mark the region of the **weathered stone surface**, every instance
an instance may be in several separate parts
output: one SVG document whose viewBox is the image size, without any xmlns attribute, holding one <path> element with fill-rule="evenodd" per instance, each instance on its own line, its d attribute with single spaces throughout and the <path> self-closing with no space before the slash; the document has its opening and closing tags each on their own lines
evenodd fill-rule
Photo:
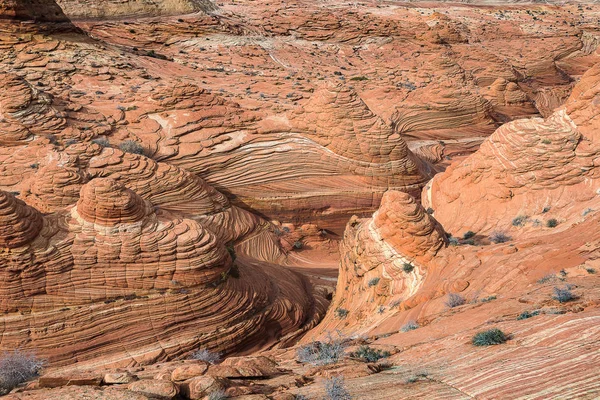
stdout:
<svg viewBox="0 0 600 400">
<path fill-rule="evenodd" d="M 213 392 L 225 389 L 228 385 L 228 381 L 223 378 L 210 376 L 210 374 L 193 378 L 184 382 L 180 386 L 183 395 L 192 400 L 198 400 L 203 398 Z"/>
<path fill-rule="evenodd" d="M 104 375 L 102 381 L 103 383 L 108 385 L 117 384 L 126 384 L 131 382 L 136 379 L 131 373 L 125 372 L 109 372 Z"/>
<path fill-rule="evenodd" d="M 87 372 L 89 373 L 64 373 L 66 374 L 55 373 L 47 374 L 39 379 L 39 386 L 42 388 L 55 388 L 65 386 L 99 386 L 102 382 L 102 376 L 97 373 Z"/>
<path fill-rule="evenodd" d="M 127 387 L 130 391 L 160 400 L 170 400 L 175 398 L 179 394 L 178 387 L 170 381 L 162 380 L 141 380 L 129 384 Z"/>
<path fill-rule="evenodd" d="M 183 365 L 174 369 L 171 375 L 171 379 L 174 381 L 182 381 L 190 379 L 199 376 L 203 375 L 208 369 L 208 363 L 198 362 L 196 363 Z"/>
</svg>

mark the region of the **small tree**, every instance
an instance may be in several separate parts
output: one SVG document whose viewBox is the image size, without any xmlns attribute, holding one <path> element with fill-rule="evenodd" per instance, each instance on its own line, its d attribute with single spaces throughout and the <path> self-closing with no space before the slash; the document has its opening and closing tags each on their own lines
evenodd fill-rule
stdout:
<svg viewBox="0 0 600 400">
<path fill-rule="evenodd" d="M 508 338 L 501 330 L 496 328 L 485 331 L 479 332 L 473 337 L 472 342 L 474 345 L 479 346 L 497 345 L 506 342 Z"/>
<path fill-rule="evenodd" d="M 452 308 L 460 306 L 465 304 L 466 303 L 466 299 L 461 295 L 457 293 L 450 293 L 449 292 L 447 301 L 445 303 L 447 307 Z"/>
<path fill-rule="evenodd" d="M 337 376 L 339 377 L 333 377 L 327 380 L 325 384 L 326 400 L 351 400 L 352 398 L 345 386 L 344 378 Z"/>
<path fill-rule="evenodd" d="M 302 363 L 308 363 L 314 365 L 327 365 L 336 363 L 344 357 L 347 345 L 342 337 L 334 338 L 329 332 L 325 341 L 315 341 L 305 345 L 301 346 L 297 349 L 297 360 Z"/>
<path fill-rule="evenodd" d="M 406 332 L 420 328 L 417 322 L 413 320 L 412 320 L 410 321 L 409 321 L 405 324 L 402 326 L 401 330 L 402 332 Z"/>
<path fill-rule="evenodd" d="M 503 243 L 507 242 L 511 240 L 511 237 L 502 232 L 497 231 L 492 233 L 489 237 L 490 241 L 494 243 Z"/>
<path fill-rule="evenodd" d="M 93 139 L 91 142 L 97 144 L 103 148 L 110 147 L 110 143 L 108 139 L 105 137 L 100 137 Z"/>
<path fill-rule="evenodd" d="M 139 143 L 135 141 L 131 140 L 125 140 L 127 141 L 123 141 L 119 146 L 119 149 L 123 151 L 128 153 L 142 155 L 144 154 L 144 150 L 143 146 Z"/>
<path fill-rule="evenodd" d="M 350 354 L 353 358 L 358 358 L 366 362 L 373 363 L 379 361 L 380 359 L 389 357 L 392 354 L 388 351 L 384 351 L 377 349 L 372 348 L 369 346 L 362 345 L 354 352 Z"/>
<path fill-rule="evenodd" d="M 569 287 L 561 288 L 554 287 L 554 293 L 553 298 L 561 303 L 564 303 L 575 299 L 576 297 L 571 291 Z"/>
<path fill-rule="evenodd" d="M 38 376 L 38 374 L 44 365 L 44 361 L 37 358 L 34 353 L 22 351 L 18 349 L 11 352 L 5 352 L 0 357 L 0 388 L 7 392 L 24 382 L 28 381 Z"/>
<path fill-rule="evenodd" d="M 210 364 L 214 364 L 218 363 L 221 359 L 221 353 L 211 351 L 205 348 L 201 348 L 195 352 L 191 355 L 191 359 L 198 360 L 206 362 Z"/>
</svg>

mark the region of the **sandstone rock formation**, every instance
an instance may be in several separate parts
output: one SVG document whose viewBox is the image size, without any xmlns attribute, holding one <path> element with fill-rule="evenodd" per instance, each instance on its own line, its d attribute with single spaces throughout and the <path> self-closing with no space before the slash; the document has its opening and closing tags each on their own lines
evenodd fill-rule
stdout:
<svg viewBox="0 0 600 400">
<path fill-rule="evenodd" d="M 480 397 L 582 396 L 594 395 L 598 304 L 597 159 L 599 52 L 598 6 L 568 4 L 464 6 L 431 2 L 398 4 L 291 1 L 219 2 L 219 13 L 196 1 L 59 1 L 83 31 L 71 25 L 53 2 L 0 2 L 0 268 L 1 350 L 32 349 L 50 362 L 41 379 L 17 390 L 10 398 L 202 398 L 221 388 L 231 397 L 287 400 L 298 394 L 321 398 L 324 377 L 345 375 L 356 398 L 428 397 L 433 391 L 449 398 Z M 335 330 L 348 337 L 353 350 L 364 343 L 390 352 L 391 370 L 383 363 L 364 363 L 348 353 L 338 365 L 314 367 L 296 361 L 294 345 L 325 337 Z M 497 325 L 515 337 L 506 345 L 478 352 L 469 342 L 474 332 Z M 226 359 L 218 366 L 184 359 L 200 347 L 221 352 Z M 564 304 L 552 299 L 553 288 L 565 285 L 578 298 Z M 449 308 L 445 303 L 451 293 L 464 297 L 465 305 Z M 237 357 L 259 350 L 262 356 Z M 574 373 L 561 377 L 562 365 Z M 525 311 L 534 317 L 516 320 Z"/>
<path fill-rule="evenodd" d="M 107 0 L 100 2 L 95 2 L 87 0 L 58 0 L 57 2 L 71 19 L 83 19 L 110 18 L 126 16 L 146 16 L 169 15 L 176 15 L 192 13 L 200 11 L 205 12 L 213 12 L 218 9 L 212 1 L 208 0 L 162 0 L 158 1 L 144 0 L 128 0 L 124 1 L 116 0 Z"/>
<path fill-rule="evenodd" d="M 210 230 L 195 220 L 177 217 L 153 204 L 111 178 L 95 178 L 82 186 L 77 204 L 61 212 L 42 217 L 38 212 L 6 192 L 2 192 L 2 215 L 9 224 L 2 230 L 1 244 L 8 249 L 2 255 L 4 286 L 2 295 L 6 338 L 5 346 L 23 346 L 30 342 L 55 365 L 71 365 L 76 358 L 81 364 L 96 365 L 103 364 L 127 365 L 142 364 L 188 353 L 203 344 L 221 350 L 261 346 L 315 324 L 323 310 L 324 302 L 315 301 L 311 290 L 298 275 L 264 261 L 239 256 L 235 266 L 223 242 Z M 30 313 L 17 322 L 10 314 L 20 311 Z M 75 334 L 86 335 L 88 339 L 71 342 L 68 338 Z M 18 334 L 27 331 L 35 336 Z M 56 328 L 47 330 L 49 323 Z"/>
<path fill-rule="evenodd" d="M 63 12 L 61 8 L 56 2 L 55 0 L 3 0 L 0 4 L 0 18 L 7 19 L 29 20 L 31 19 L 42 22 L 66 22 L 68 19 Z"/>
</svg>

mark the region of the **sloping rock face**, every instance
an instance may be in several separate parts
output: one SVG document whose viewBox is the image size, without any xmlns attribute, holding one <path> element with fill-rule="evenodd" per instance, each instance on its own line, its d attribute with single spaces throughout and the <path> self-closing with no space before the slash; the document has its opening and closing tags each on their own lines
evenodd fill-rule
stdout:
<svg viewBox="0 0 600 400">
<path fill-rule="evenodd" d="M 553 218 L 561 222 L 563 229 L 581 220 L 585 210 L 597 207 L 597 170 L 595 161 L 600 150 L 597 137 L 598 121 L 597 98 L 600 91 L 599 66 L 594 66 L 582 79 L 565 105 L 545 120 L 539 119 L 520 120 L 506 124 L 499 129 L 483 144 L 478 152 L 461 163 L 452 166 L 445 173 L 435 177 L 424 191 L 424 203 L 435 210 L 435 215 L 449 232 L 461 234 L 468 230 L 488 235 L 494 230 L 508 231 L 513 236 L 524 234 L 544 234 L 538 227 Z"/>
<path fill-rule="evenodd" d="M 429 320 L 444 308 L 445 294 L 465 292 L 465 301 L 487 295 L 519 296 L 532 282 L 548 273 L 567 268 L 584 269 L 586 263 L 593 263 L 599 253 L 595 231 L 579 237 L 577 232 L 583 232 L 598 221 L 595 210 L 599 208 L 596 158 L 600 149 L 597 142 L 599 108 L 596 103 L 600 92 L 600 67 L 596 66 L 583 76 L 567 103 L 546 119 L 535 118 L 507 123 L 486 140 L 478 151 L 435 177 L 422 194 L 423 207 L 406 193 L 387 192 L 379 210 L 369 219 L 352 218 L 339 248 L 342 258 L 336 296 L 325 320 L 313 334 L 339 328 L 348 333 L 380 332 L 400 319 L 421 318 Z M 557 259 L 549 261 L 551 251 L 561 252 Z M 449 244 L 446 231 L 454 234 Z"/>
<path fill-rule="evenodd" d="M 68 20 L 61 8 L 54 0 L 3 0 L 0 3 L 0 18 L 5 19 L 30 20 L 34 20 L 42 22 L 67 22 Z"/>
<path fill-rule="evenodd" d="M 66 126 L 65 119 L 51 106 L 52 98 L 48 94 L 39 91 L 22 78 L 10 73 L 0 73 L 0 84 L 3 88 L 0 98 L 0 114 L 2 118 L 0 125 L 0 142 L 4 146 L 23 144 L 32 139 L 32 135 L 53 135 L 61 131 Z"/>
<path fill-rule="evenodd" d="M 157 1 L 147 0 L 105 0 L 100 2 L 87 0 L 58 0 L 58 3 L 71 19 L 82 19 L 111 18 L 127 16 L 141 16 L 174 15 L 194 13 L 199 11 L 206 12 L 215 12 L 218 8 L 209 0 L 161 0 Z"/>
<path fill-rule="evenodd" d="M 177 216 L 161 208 L 111 178 L 95 178 L 82 186 L 77 204 L 63 211 L 42 217 L 38 212 L 6 192 L 2 192 L 2 215 L 5 222 L 0 243 L 7 250 L 2 253 L 2 300 L 7 347 L 28 347 L 28 341 L 54 365 L 71 365 L 77 360 L 80 365 L 127 365 L 144 364 L 183 355 L 202 345 L 224 350 L 262 346 L 315 324 L 324 309 L 325 300 L 315 302 L 312 292 L 301 277 L 285 269 L 249 258 L 239 257 L 234 268 L 232 259 L 224 244 L 222 230 L 234 230 L 228 235 L 236 237 L 236 230 L 256 230 L 251 227 L 220 226 L 221 231 L 213 231 L 198 221 Z M 27 311 L 27 317 L 16 320 L 12 314 Z M 70 341 L 73 335 L 89 336 L 87 340 Z M 247 224 L 258 224 L 256 218 L 247 217 Z M 19 332 L 35 332 L 34 337 Z M 238 226 L 245 223 L 238 216 Z M 237 213 L 229 208 L 225 213 Z"/>
</svg>

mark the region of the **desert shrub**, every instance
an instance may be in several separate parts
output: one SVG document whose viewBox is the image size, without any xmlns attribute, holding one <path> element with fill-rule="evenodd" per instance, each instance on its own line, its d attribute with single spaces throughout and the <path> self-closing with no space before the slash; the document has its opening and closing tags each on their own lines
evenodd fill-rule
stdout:
<svg viewBox="0 0 600 400">
<path fill-rule="evenodd" d="M 526 311 L 522 312 L 518 317 L 517 315 L 517 320 L 522 320 L 527 319 L 540 314 L 540 311 L 538 310 L 534 310 L 536 311 Z"/>
<path fill-rule="evenodd" d="M 489 296 L 482 299 L 480 301 L 484 303 L 489 302 L 493 300 L 497 299 L 497 296 L 493 295 L 491 296 Z"/>
<path fill-rule="evenodd" d="M 44 365 L 44 361 L 37 358 L 34 353 L 22 351 L 18 349 L 11 352 L 5 352 L 0 357 L 0 387 L 5 393 L 11 390 L 20 384 L 32 379 L 38 376 L 38 374 Z"/>
<path fill-rule="evenodd" d="M 472 338 L 472 343 L 477 346 L 482 346 L 495 345 L 504 343 L 508 339 L 506 335 L 500 330 L 495 328 L 488 330 L 479 332 Z"/>
<path fill-rule="evenodd" d="M 588 272 L 590 274 L 595 274 L 596 272 L 597 271 L 593 268 L 586 268 L 586 272 Z"/>
<path fill-rule="evenodd" d="M 542 213 L 546 213 L 550 211 L 551 208 L 547 206 L 542 209 Z"/>
<path fill-rule="evenodd" d="M 543 139 L 542 142 L 544 144 L 551 144 L 551 141 L 548 139 Z M 535 17 L 534 18 L 535 20 Z"/>
<path fill-rule="evenodd" d="M 371 287 L 375 286 L 379 283 L 380 279 L 379 277 L 375 277 L 371 279 L 370 279 L 368 283 L 368 286 Z"/>
<path fill-rule="evenodd" d="M 300 240 L 298 240 L 294 242 L 293 247 L 296 249 L 302 249 L 304 246 L 303 242 Z"/>
<path fill-rule="evenodd" d="M 460 306 L 465 304 L 466 303 L 466 299 L 461 295 L 457 293 L 448 293 L 448 298 L 445 304 L 447 307 L 452 308 Z"/>
<path fill-rule="evenodd" d="M 211 351 L 205 348 L 201 348 L 195 352 L 191 355 L 191 359 L 198 360 L 206 362 L 210 364 L 214 364 L 218 363 L 221 359 L 221 353 Z"/>
<path fill-rule="evenodd" d="M 233 262 L 234 261 L 235 261 L 237 257 L 234 246 L 233 244 L 228 244 L 226 247 L 227 250 Z"/>
<path fill-rule="evenodd" d="M 369 79 L 365 76 L 355 76 L 357 77 L 353 77 L 349 80 L 354 81 L 364 81 Z"/>
<path fill-rule="evenodd" d="M 58 144 L 58 140 L 56 136 L 52 134 L 50 134 L 46 135 L 46 137 L 49 141 L 49 143 L 54 145 Z"/>
<path fill-rule="evenodd" d="M 345 386 L 345 383 L 342 377 L 332 377 L 326 381 L 325 386 L 326 400 L 351 400 L 352 398 Z"/>
<path fill-rule="evenodd" d="M 237 264 L 233 264 L 228 273 L 232 278 L 238 279 L 240 276 L 239 268 Z"/>
<path fill-rule="evenodd" d="M 511 237 L 502 232 L 497 231 L 492 233 L 489 237 L 490 241 L 494 243 L 503 243 L 507 242 L 511 240 Z"/>
<path fill-rule="evenodd" d="M 559 224 L 557 219 L 553 218 L 551 218 L 546 222 L 546 226 L 550 228 L 554 228 L 555 227 Z"/>
<path fill-rule="evenodd" d="M 405 273 L 409 273 L 413 271 L 414 270 L 414 266 L 410 263 L 404 263 L 402 268 Z"/>
<path fill-rule="evenodd" d="M 543 284 L 554 281 L 560 279 L 554 274 L 547 274 L 538 280 L 537 283 L 542 284 Z"/>
<path fill-rule="evenodd" d="M 472 231 L 468 231 L 463 234 L 463 239 L 469 239 L 474 237 L 475 235 L 476 234 Z"/>
<path fill-rule="evenodd" d="M 528 219 L 528 216 L 522 215 L 515 217 L 512 221 L 512 225 L 517 227 L 521 227 L 524 226 Z"/>
<path fill-rule="evenodd" d="M 97 144 L 104 148 L 109 147 L 110 147 L 110 143 L 108 139 L 105 137 L 100 137 L 93 139 L 91 142 Z"/>
<path fill-rule="evenodd" d="M 584 217 L 595 210 L 591 209 L 593 208 L 587 208 L 582 212 L 582 216 L 584 216 Z"/>
<path fill-rule="evenodd" d="M 341 308 L 337 308 L 334 312 L 336 316 L 337 317 L 341 319 L 345 318 L 348 316 L 349 312 L 347 309 Z"/>
<path fill-rule="evenodd" d="M 124 141 L 119 145 L 119 149 L 127 153 L 142 155 L 144 154 L 144 149 L 142 145 L 138 142 L 131 140 L 125 140 L 127 141 Z"/>
<path fill-rule="evenodd" d="M 297 394 L 295 395 L 294 396 L 294 400 L 307 400 L 309 399 L 305 396 L 301 394 Z"/>
<path fill-rule="evenodd" d="M 208 400 L 224 400 L 228 398 L 228 396 L 224 390 L 218 390 L 211 392 L 208 396 Z"/>
<path fill-rule="evenodd" d="M 333 364 L 341 360 L 345 354 L 346 344 L 342 337 L 335 338 L 329 333 L 325 341 L 315 341 L 299 347 L 297 350 L 297 360 L 302 363 L 308 363 L 312 365 L 324 365 Z"/>
<path fill-rule="evenodd" d="M 410 321 L 409 321 L 402 326 L 401 329 L 402 332 L 406 332 L 420 328 L 416 321 L 412 320 Z"/>
<path fill-rule="evenodd" d="M 458 239 L 453 237 L 449 237 L 448 239 L 449 245 L 453 246 L 457 246 L 459 244 L 459 240 Z"/>
<path fill-rule="evenodd" d="M 379 361 L 380 359 L 389 357 L 392 354 L 388 351 L 384 351 L 377 349 L 372 348 L 369 346 L 362 345 L 354 352 L 350 354 L 353 357 L 358 358 L 366 362 L 371 362 L 371 363 Z"/>
<path fill-rule="evenodd" d="M 71 138 L 73 139 L 67 139 L 65 142 L 65 146 L 68 146 L 66 147 L 79 143 L 79 140 L 77 139 Z"/>
<path fill-rule="evenodd" d="M 564 303 L 575 299 L 576 297 L 571 291 L 569 287 L 562 288 L 554 287 L 553 291 L 554 291 L 553 299 L 554 299 L 560 302 L 560 303 Z"/>
</svg>

